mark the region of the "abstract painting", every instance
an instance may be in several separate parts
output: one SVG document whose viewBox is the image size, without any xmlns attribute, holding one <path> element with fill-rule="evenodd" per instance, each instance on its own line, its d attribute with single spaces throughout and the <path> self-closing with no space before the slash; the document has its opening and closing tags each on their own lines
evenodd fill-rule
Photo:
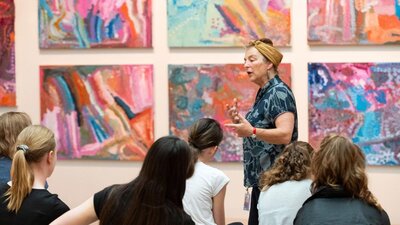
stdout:
<svg viewBox="0 0 400 225">
<path fill-rule="evenodd" d="M 14 29 L 15 11 L 14 0 L 0 0 L 0 106 L 16 106 L 15 71 L 15 36 Z"/>
<path fill-rule="evenodd" d="M 372 45 L 395 44 L 400 44 L 400 0 L 325 0 L 308 0 L 308 42 L 312 45 Z"/>
<path fill-rule="evenodd" d="M 167 0 L 168 26 L 168 41 L 170 47 L 207 47 L 230 46 L 243 46 L 251 40 L 267 37 L 273 41 L 275 46 L 290 46 L 291 18 L 291 0 Z"/>
<path fill-rule="evenodd" d="M 330 133 L 336 133 L 344 135 L 350 138 L 363 149 L 369 165 L 400 165 L 400 103 L 399 99 L 400 93 L 400 63 L 311 63 L 308 65 L 309 73 L 309 139 L 311 144 L 317 147 L 324 136 Z"/>
<path fill-rule="evenodd" d="M 65 159 L 100 159 L 123 160 L 143 160 L 154 139 L 153 90 L 153 67 L 149 65 L 112 65 L 108 66 L 40 66 L 41 80 L 41 123 L 54 131 L 57 142 L 58 157 Z"/>
<path fill-rule="evenodd" d="M 73 1 L 63 0 L 39 0 L 39 36 L 40 48 L 147 48 L 152 46 L 152 24 L 151 17 L 152 9 L 151 4 L 152 0 L 104 0 L 100 1 L 94 0 L 77 0 Z"/>
<path fill-rule="evenodd" d="M 233 99 L 237 97 L 239 104 L 239 112 L 244 116 L 252 106 L 254 102 L 259 86 L 249 81 L 248 76 L 244 69 L 242 64 L 198 64 L 196 65 L 169 65 L 169 109 L 170 133 L 181 137 L 187 140 L 188 134 L 188 128 L 197 120 L 205 117 L 212 118 L 223 124 L 230 122 L 225 109 L 225 104 L 232 104 Z M 242 148 L 242 138 L 236 137 L 234 133 L 223 126 L 224 134 L 224 138 L 215 157 L 215 161 L 240 161 L 243 159 Z M 290 64 L 280 64 L 280 75 L 285 82 L 290 82 Z"/>
</svg>

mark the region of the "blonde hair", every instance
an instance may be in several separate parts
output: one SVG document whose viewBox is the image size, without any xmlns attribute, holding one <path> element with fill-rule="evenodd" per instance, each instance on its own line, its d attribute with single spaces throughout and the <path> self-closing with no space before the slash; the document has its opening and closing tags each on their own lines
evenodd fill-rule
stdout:
<svg viewBox="0 0 400 225">
<path fill-rule="evenodd" d="M 24 128 L 32 124 L 31 120 L 28 114 L 23 112 L 7 112 L 0 115 L 0 155 L 6 156 L 12 158 L 15 152 L 14 148 L 13 148 L 18 135 Z"/>
<path fill-rule="evenodd" d="M 293 180 L 299 181 L 308 178 L 310 174 L 311 157 L 313 152 L 312 146 L 306 142 L 300 141 L 296 141 L 286 146 L 284 150 L 276 160 L 271 169 L 268 170 L 261 175 L 260 182 L 260 186 L 262 189 L 264 191 L 274 184 L 282 183 L 286 181 Z"/>
<path fill-rule="evenodd" d="M 365 157 L 363 153 L 359 147 L 346 137 L 338 135 L 328 135 L 322 140 L 319 151 L 315 153 L 311 167 L 314 178 L 312 186 L 313 192 L 317 191 L 317 189 L 323 186 L 329 186 L 333 188 L 337 188 L 341 187 L 346 191 L 350 193 L 355 197 L 363 200 L 367 203 L 381 210 L 382 208 L 375 197 L 373 195 L 368 188 L 368 179 L 365 170 L 366 166 Z"/>
<path fill-rule="evenodd" d="M 39 161 L 48 153 L 55 150 L 55 142 L 54 133 L 46 127 L 39 125 L 31 125 L 22 130 L 17 138 L 15 148 L 18 149 L 14 155 L 14 156 L 11 168 L 11 177 L 12 185 L 5 195 L 9 201 L 7 206 L 8 210 L 18 212 L 25 197 L 31 192 L 34 180 L 34 175 L 29 163 L 41 162 Z"/>
</svg>

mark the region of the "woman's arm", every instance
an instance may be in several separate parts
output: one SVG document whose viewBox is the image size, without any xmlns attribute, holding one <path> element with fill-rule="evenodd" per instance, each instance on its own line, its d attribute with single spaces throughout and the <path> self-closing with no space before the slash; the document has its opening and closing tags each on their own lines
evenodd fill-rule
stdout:
<svg viewBox="0 0 400 225">
<path fill-rule="evenodd" d="M 224 202 L 227 185 L 225 185 L 219 192 L 216 196 L 213 197 L 213 208 L 212 208 L 214 220 L 217 225 L 225 225 L 225 219 Z"/>
<path fill-rule="evenodd" d="M 256 128 L 256 135 L 257 139 L 267 142 L 271 144 L 289 144 L 291 140 L 294 127 L 294 122 L 295 120 L 293 112 L 286 112 L 276 117 L 275 124 L 276 128 L 268 129 L 260 128 Z M 240 123 L 236 124 L 225 124 L 225 126 L 230 127 L 236 132 L 239 137 L 250 137 L 253 133 L 253 127 L 242 115 L 238 114 L 239 120 L 240 118 Z"/>
<path fill-rule="evenodd" d="M 270 129 L 268 129 L 256 128 L 256 133 L 257 139 L 273 144 L 288 144 L 291 142 L 294 126 L 295 121 L 294 114 L 291 112 L 285 112 L 277 117 L 275 121 L 275 124 L 276 128 Z"/>
<path fill-rule="evenodd" d="M 87 200 L 83 203 L 75 208 L 65 213 L 61 216 L 52 222 L 50 225 L 87 225 L 92 223 L 98 220 L 97 216 L 95 212 L 94 207 L 93 196 Z"/>
</svg>

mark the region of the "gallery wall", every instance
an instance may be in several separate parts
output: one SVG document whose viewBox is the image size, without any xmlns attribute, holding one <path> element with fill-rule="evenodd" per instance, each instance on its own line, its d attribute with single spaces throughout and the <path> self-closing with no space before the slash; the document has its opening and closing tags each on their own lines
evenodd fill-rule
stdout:
<svg viewBox="0 0 400 225">
<path fill-rule="evenodd" d="M 169 131 L 168 112 L 168 64 L 216 64 L 243 63 L 243 48 L 168 48 L 166 1 L 153 1 L 153 48 L 147 49 L 89 49 L 39 50 L 37 1 L 15 0 L 16 10 L 16 23 L 15 27 L 16 39 L 16 65 L 17 107 L 9 108 L 0 108 L 0 113 L 11 110 L 26 111 L 32 118 L 34 123 L 40 123 L 39 66 L 44 65 L 102 65 L 125 64 L 150 64 L 154 65 L 155 138 L 167 135 Z M 291 47 L 280 48 L 284 55 L 283 63 L 292 63 L 292 87 L 297 101 L 299 118 L 299 140 L 308 140 L 308 103 L 307 80 L 307 62 L 400 62 L 399 46 L 307 46 L 307 1 L 293 1 L 292 5 L 292 26 Z M 55 172 L 49 180 L 50 190 L 58 194 L 69 206 L 74 207 L 94 193 L 111 184 L 127 182 L 137 175 L 141 166 L 141 162 L 123 161 L 65 160 L 58 162 Z M 369 177 L 370 187 L 388 213 L 393 224 L 400 224 L 400 215 L 398 209 L 400 197 L 400 167 L 391 167 L 369 166 L 367 169 Z M 214 163 L 213 166 L 221 169 L 231 178 L 226 197 L 226 212 L 227 222 L 238 220 L 245 221 L 248 213 L 242 210 L 245 191 L 242 184 L 243 176 L 243 168 L 240 162 L 232 163 Z"/>
</svg>

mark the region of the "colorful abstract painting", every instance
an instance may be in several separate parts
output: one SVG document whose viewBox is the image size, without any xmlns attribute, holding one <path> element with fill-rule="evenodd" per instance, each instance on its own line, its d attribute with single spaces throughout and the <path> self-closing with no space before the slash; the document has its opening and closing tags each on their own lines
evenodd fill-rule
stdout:
<svg viewBox="0 0 400 225">
<path fill-rule="evenodd" d="M 168 26 L 168 41 L 170 47 L 197 47 L 238 46 L 243 46 L 251 40 L 267 37 L 273 41 L 275 46 L 290 46 L 291 18 L 291 0 L 167 0 Z"/>
<path fill-rule="evenodd" d="M 154 139 L 153 90 L 153 67 L 149 65 L 123 65 L 119 66 L 44 66 L 40 67 L 41 79 L 41 123 L 55 132 L 57 143 L 58 157 L 65 159 L 101 159 L 124 160 L 143 160 Z"/>
<path fill-rule="evenodd" d="M 188 128 L 197 120 L 205 117 L 212 118 L 223 124 L 231 122 L 226 113 L 225 104 L 232 104 L 233 99 L 237 98 L 239 102 L 239 112 L 244 116 L 252 106 L 254 102 L 259 86 L 249 81 L 248 76 L 244 69 L 242 64 L 204 64 L 202 65 L 169 65 L 169 107 L 170 133 L 181 137 L 187 140 L 188 134 Z M 215 161 L 241 161 L 243 158 L 242 143 L 242 138 L 239 138 L 231 131 L 223 126 L 224 134 L 224 138 L 215 157 Z M 279 68 L 281 78 L 290 84 L 290 75 L 291 69 L 290 64 L 281 64 Z"/>
<path fill-rule="evenodd" d="M 309 140 L 311 144 L 317 147 L 324 136 L 330 133 L 337 133 L 345 135 L 350 138 L 361 147 L 366 155 L 368 164 L 373 165 L 400 165 L 400 63 L 311 63 L 308 65 L 309 73 Z"/>
<path fill-rule="evenodd" d="M 309 44 L 314 45 L 363 45 L 400 44 L 400 0 L 308 0 L 308 40 Z"/>
<path fill-rule="evenodd" d="M 76 0 L 72 1 L 66 0 L 39 0 L 39 36 L 40 48 L 147 48 L 152 46 L 152 23 L 151 19 L 152 15 L 152 0 Z"/>
<path fill-rule="evenodd" d="M 0 0 L 0 106 L 16 106 L 15 71 L 15 37 L 14 31 L 15 11 L 14 0 Z"/>
</svg>

